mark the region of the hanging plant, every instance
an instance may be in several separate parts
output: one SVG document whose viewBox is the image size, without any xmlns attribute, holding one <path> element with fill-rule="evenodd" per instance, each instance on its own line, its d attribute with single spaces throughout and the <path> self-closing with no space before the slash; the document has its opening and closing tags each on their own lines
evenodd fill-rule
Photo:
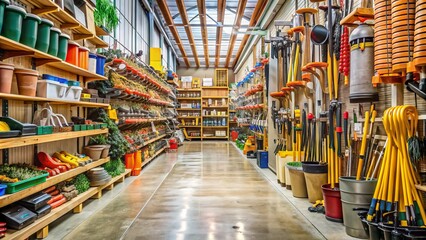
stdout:
<svg viewBox="0 0 426 240">
<path fill-rule="evenodd" d="M 119 23 L 119 19 L 117 10 L 116 9 L 110 0 L 97 0 L 96 3 L 96 8 L 94 12 L 94 16 L 95 24 L 100 27 L 102 26 L 108 30 L 110 32 L 111 32 L 116 28 Z"/>
</svg>

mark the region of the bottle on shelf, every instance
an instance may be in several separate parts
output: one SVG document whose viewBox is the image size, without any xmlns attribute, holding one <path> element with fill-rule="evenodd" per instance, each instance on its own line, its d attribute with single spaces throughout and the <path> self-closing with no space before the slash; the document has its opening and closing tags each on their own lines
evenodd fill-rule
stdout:
<svg viewBox="0 0 426 240">
<path fill-rule="evenodd" d="M 226 118 L 222 118 L 222 126 L 226 126 Z"/>
</svg>

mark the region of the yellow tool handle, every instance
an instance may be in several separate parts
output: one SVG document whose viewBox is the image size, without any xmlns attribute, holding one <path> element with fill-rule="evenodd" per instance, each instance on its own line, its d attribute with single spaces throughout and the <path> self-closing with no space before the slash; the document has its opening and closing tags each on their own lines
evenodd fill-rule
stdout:
<svg viewBox="0 0 426 240">
<path fill-rule="evenodd" d="M 334 86 L 335 96 L 334 96 L 337 100 L 338 96 L 338 81 L 339 77 L 338 66 L 338 61 L 335 55 L 333 55 L 333 70 Z"/>
<path fill-rule="evenodd" d="M 377 115 L 377 111 L 375 110 L 373 110 L 371 116 L 371 123 L 374 123 L 375 121 L 375 119 Z"/>
<path fill-rule="evenodd" d="M 333 87 L 332 76 L 333 78 L 332 67 L 331 56 L 330 54 L 332 53 L 329 53 L 327 59 L 328 64 L 327 69 L 327 77 L 328 83 L 329 99 L 332 100 L 333 98 Z"/>
<path fill-rule="evenodd" d="M 361 173 L 362 171 L 365 154 L 366 148 L 367 138 L 368 128 L 369 124 L 370 116 L 369 112 L 365 112 L 365 120 L 364 124 L 363 135 L 360 152 L 358 167 L 357 171 L 356 180 L 360 180 L 361 178 Z"/>
<path fill-rule="evenodd" d="M 344 79 L 344 84 L 346 87 L 349 83 L 349 76 L 345 76 Z"/>
<path fill-rule="evenodd" d="M 299 55 L 300 47 L 298 43 L 296 49 L 296 53 L 293 69 L 293 81 L 296 81 L 297 76 L 297 72 L 299 63 Z"/>
</svg>

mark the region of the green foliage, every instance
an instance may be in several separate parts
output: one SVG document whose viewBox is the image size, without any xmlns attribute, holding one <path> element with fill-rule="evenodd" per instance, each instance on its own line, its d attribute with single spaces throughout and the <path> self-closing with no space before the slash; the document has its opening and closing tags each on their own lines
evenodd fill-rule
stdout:
<svg viewBox="0 0 426 240">
<path fill-rule="evenodd" d="M 119 19 L 117 11 L 114 6 L 111 2 L 110 0 L 97 0 L 96 3 L 96 8 L 94 12 L 94 16 L 95 24 L 98 26 L 104 26 L 108 31 L 112 32 L 116 27 L 119 23 Z"/>
<path fill-rule="evenodd" d="M 123 162 L 119 159 L 113 159 L 103 165 L 104 169 L 113 177 L 117 176 L 125 172 L 125 166 Z"/>
<path fill-rule="evenodd" d="M 86 175 L 84 174 L 79 174 L 79 175 L 75 177 L 73 183 L 79 193 L 80 194 L 86 191 L 90 188 L 90 181 Z"/>
<path fill-rule="evenodd" d="M 107 144 L 107 137 L 104 135 L 96 135 L 98 136 L 91 137 L 89 141 L 89 145 L 103 145 Z"/>
<path fill-rule="evenodd" d="M 4 175 L 10 178 L 16 178 L 20 180 L 24 180 L 41 175 L 46 173 L 48 172 L 40 170 L 33 166 L 26 164 L 13 164 L 9 165 L 5 164 L 6 165 L 0 165 L 0 175 Z"/>
<path fill-rule="evenodd" d="M 107 144 L 111 144 L 110 152 L 109 152 L 111 159 L 120 159 L 127 153 L 130 148 L 130 145 L 121 133 L 118 127 L 108 116 L 104 110 L 100 114 L 100 119 L 105 123 L 107 123 L 109 131 L 108 137 L 107 140 Z"/>
</svg>

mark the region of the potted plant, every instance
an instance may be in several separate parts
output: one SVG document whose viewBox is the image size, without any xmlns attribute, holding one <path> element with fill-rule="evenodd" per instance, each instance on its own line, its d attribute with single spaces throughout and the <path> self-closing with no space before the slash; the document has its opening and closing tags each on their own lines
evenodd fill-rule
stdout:
<svg viewBox="0 0 426 240">
<path fill-rule="evenodd" d="M 96 3 L 96 8 L 94 12 L 94 16 L 95 24 L 107 32 L 109 32 L 113 31 L 118 24 L 119 23 L 119 19 L 118 14 L 114 6 L 111 2 L 110 0 L 97 0 Z"/>
<path fill-rule="evenodd" d="M 102 151 L 100 157 L 103 158 L 109 157 L 108 156 L 111 145 L 107 144 L 107 137 L 104 135 L 98 135 L 94 137 L 91 137 L 89 141 L 89 145 L 90 146 L 86 147 L 92 150 L 96 150 L 100 148 L 102 148 Z"/>
</svg>

